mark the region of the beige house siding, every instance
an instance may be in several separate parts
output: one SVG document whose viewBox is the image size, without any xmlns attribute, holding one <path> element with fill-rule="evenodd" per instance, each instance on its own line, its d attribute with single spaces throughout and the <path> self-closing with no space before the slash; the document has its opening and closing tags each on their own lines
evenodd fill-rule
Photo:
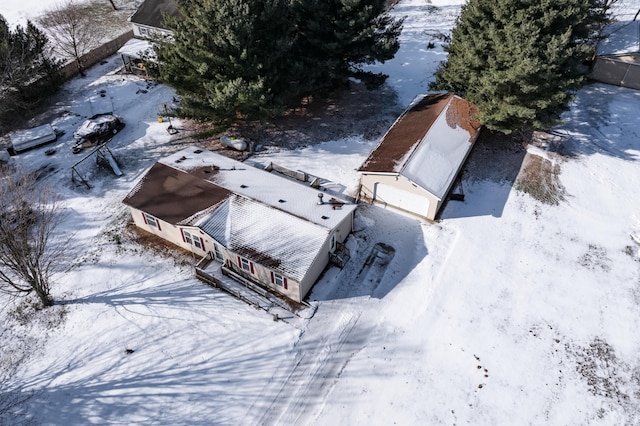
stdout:
<svg viewBox="0 0 640 426">
<path fill-rule="evenodd" d="M 200 258 L 205 256 L 208 252 L 213 251 L 213 242 L 211 238 L 199 229 L 194 227 L 183 227 L 175 226 L 160 219 L 156 218 L 160 229 L 145 222 L 143 212 L 134 208 L 130 207 L 131 212 L 135 225 L 144 230 L 160 237 L 179 247 L 196 254 Z M 184 241 L 181 229 L 189 231 L 193 235 L 200 236 L 204 243 L 204 250 L 201 250 L 196 247 L 189 244 Z"/>
<path fill-rule="evenodd" d="M 328 264 L 329 260 L 329 239 L 327 239 L 323 245 L 315 260 L 314 261 L 303 278 L 300 284 L 301 295 L 302 299 L 311 289 Z"/>
<path fill-rule="evenodd" d="M 429 192 L 415 184 L 405 177 L 397 174 L 376 174 L 363 172 L 360 181 L 361 186 L 360 193 L 360 197 L 364 199 L 371 200 L 379 204 L 392 206 L 399 209 L 411 212 L 429 220 L 434 220 L 438 211 L 442 204 L 442 201 Z M 413 211 L 405 206 L 390 203 L 376 196 L 376 188 L 377 184 L 385 184 L 393 187 L 424 198 L 424 210 L 420 212 Z"/>
<path fill-rule="evenodd" d="M 325 269 L 329 263 L 331 247 L 331 236 L 335 235 L 337 243 L 344 243 L 347 238 L 353 230 L 353 212 L 332 230 L 315 259 L 303 278 L 300 284 L 301 294 L 301 298 L 304 298 L 311 289 Z"/>
</svg>

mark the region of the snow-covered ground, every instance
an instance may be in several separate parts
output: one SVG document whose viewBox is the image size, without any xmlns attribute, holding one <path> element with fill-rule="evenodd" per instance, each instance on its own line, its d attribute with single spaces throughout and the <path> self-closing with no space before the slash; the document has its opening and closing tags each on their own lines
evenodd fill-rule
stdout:
<svg viewBox="0 0 640 426">
<path fill-rule="evenodd" d="M 152 162 L 190 143 L 183 132 L 171 136 L 157 119 L 159 110 L 174 97 L 169 88 L 112 73 L 120 64 L 116 57 L 67 84 L 52 114 L 54 125 L 68 132 L 58 142 L 14 157 L 16 167 L 37 170 L 63 197 L 66 215 L 58 236 L 71 241 L 75 261 L 71 268 L 55 277 L 53 296 L 61 303 L 44 312 L 30 313 L 23 302 L 2 298 L 0 340 L 0 385 L 4 398 L 32 395 L 13 415 L 0 416 L 0 423 L 61 425 L 102 424 L 263 424 L 374 425 L 473 424 L 640 424 L 640 202 L 640 131 L 637 126 L 640 92 L 595 83 L 581 90 L 557 133 L 566 137 L 554 154 L 532 150 L 557 162 L 565 195 L 558 205 L 545 205 L 514 189 L 510 180 L 467 178 L 464 203 L 448 203 L 440 222 L 431 224 L 375 206 L 362 205 L 356 217 L 356 230 L 347 243 L 353 257 L 345 269 L 329 268 L 310 294 L 313 316 L 274 318 L 194 279 L 191 258 L 136 243 L 124 229 L 128 216 L 121 200 Z M 403 105 L 424 91 L 444 53 L 437 38 L 435 49 L 425 48 L 432 34 L 450 29 L 462 1 L 448 2 L 412 0 L 401 0 L 394 12 L 407 17 L 400 53 L 383 68 Z M 351 137 L 291 150 L 272 149 L 250 158 L 253 163 L 275 162 L 319 176 L 334 190 L 351 194 L 357 182 L 356 170 L 377 141 Z M 79 167 L 93 188 L 71 183 L 70 166 L 82 157 L 70 153 L 72 131 L 100 105 L 107 102 L 128 124 L 109 144 L 125 175 L 119 178 L 90 164 Z M 627 16 L 640 8 L 640 1 L 625 1 Z M 48 147 L 57 149 L 53 156 L 43 154 Z M 105 99 L 95 95 L 105 89 Z"/>
<path fill-rule="evenodd" d="M 66 3 L 65 1 L 55 0 L 3 0 L 0 3 L 0 13 L 12 28 L 16 25 L 25 25 L 28 19 L 34 22 L 47 10 L 54 8 L 59 5 Z M 143 2 L 140 0 L 113 0 L 116 7 L 120 10 L 125 11 L 129 10 L 132 14 L 135 10 L 135 5 Z M 97 3 L 101 2 L 107 6 L 111 7 L 109 0 L 74 0 L 74 3 L 89 3 L 93 2 Z"/>
</svg>

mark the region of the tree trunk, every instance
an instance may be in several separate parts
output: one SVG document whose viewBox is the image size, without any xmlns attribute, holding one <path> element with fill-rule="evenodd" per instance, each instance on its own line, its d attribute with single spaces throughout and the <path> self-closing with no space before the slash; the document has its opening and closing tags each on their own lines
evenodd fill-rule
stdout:
<svg viewBox="0 0 640 426">
<path fill-rule="evenodd" d="M 42 304 L 45 308 L 53 306 L 54 302 L 53 298 L 52 298 L 47 294 L 45 294 L 39 291 L 35 291 L 38 296 Z"/>
</svg>

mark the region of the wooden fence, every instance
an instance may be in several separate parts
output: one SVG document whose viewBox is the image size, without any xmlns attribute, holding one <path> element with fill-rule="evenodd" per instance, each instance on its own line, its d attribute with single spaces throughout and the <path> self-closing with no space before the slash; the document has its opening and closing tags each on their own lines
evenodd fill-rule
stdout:
<svg viewBox="0 0 640 426">
<path fill-rule="evenodd" d="M 84 68 L 88 68 L 98 63 L 108 57 L 114 54 L 129 40 L 133 37 L 133 30 L 130 30 L 90 51 L 81 57 L 81 62 Z M 71 60 L 61 68 L 61 73 L 66 81 L 79 73 L 78 65 L 75 60 Z"/>
</svg>

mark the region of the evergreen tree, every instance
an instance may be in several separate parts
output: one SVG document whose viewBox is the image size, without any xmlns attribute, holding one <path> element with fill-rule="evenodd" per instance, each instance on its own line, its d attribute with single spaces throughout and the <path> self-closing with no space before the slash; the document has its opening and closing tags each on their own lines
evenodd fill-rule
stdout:
<svg viewBox="0 0 640 426">
<path fill-rule="evenodd" d="M 182 112 L 186 117 L 232 119 L 239 117 L 250 119 L 269 117 L 301 96 L 334 86 L 350 77 L 361 79 L 371 88 L 383 83 L 387 76 L 363 70 L 362 65 L 391 59 L 399 47 L 398 38 L 403 22 L 391 18 L 385 9 L 385 0 L 176 0 L 184 18 L 167 20 L 168 25 L 173 31 L 173 38 L 160 41 L 156 51 L 160 64 L 160 79 L 174 88 L 183 97 Z"/>
<path fill-rule="evenodd" d="M 160 62 L 160 78 L 183 96 L 182 113 L 190 117 L 205 118 L 232 119 L 236 117 L 257 118 L 268 116 L 281 108 L 288 96 L 296 91 L 291 82 L 291 76 L 295 67 L 290 58 L 291 35 L 292 25 L 288 17 L 288 0 L 178 0 L 177 4 L 183 13 L 183 19 L 175 19 L 167 22 L 173 30 L 173 39 L 161 41 L 156 51 Z"/>
<path fill-rule="evenodd" d="M 61 83 L 62 79 L 59 73 L 60 61 L 55 60 L 49 55 L 50 51 L 48 39 L 45 34 L 32 23 L 28 21 L 25 27 L 17 26 L 14 30 L 10 29 L 4 18 L 0 15 L 0 127 L 16 117 L 55 91 Z"/>
<path fill-rule="evenodd" d="M 572 92 L 581 86 L 584 77 L 578 66 L 587 58 L 590 49 L 589 42 L 597 22 L 599 0 L 470 0 L 462 8 L 452 35 L 452 41 L 446 49 L 450 55 L 436 73 L 436 80 L 431 89 L 452 91 L 461 95 L 476 105 L 480 111 L 480 119 L 487 127 L 507 134 L 515 130 L 547 129 L 556 124 L 572 97 Z"/>
<path fill-rule="evenodd" d="M 387 13 L 386 0 L 294 0 L 298 30 L 294 53 L 302 60 L 305 72 L 306 84 L 313 90 L 324 87 L 332 87 L 350 77 L 361 80 L 370 88 L 374 88 L 385 82 L 387 75 L 363 70 L 362 65 L 385 61 L 393 58 L 399 47 L 398 38 L 402 28 L 402 20 L 395 19 Z"/>
</svg>

